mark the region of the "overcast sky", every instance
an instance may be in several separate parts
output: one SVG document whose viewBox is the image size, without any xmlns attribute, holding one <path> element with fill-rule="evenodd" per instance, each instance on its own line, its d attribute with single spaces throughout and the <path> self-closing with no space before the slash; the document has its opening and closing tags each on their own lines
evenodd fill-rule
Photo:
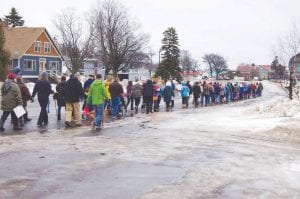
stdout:
<svg viewBox="0 0 300 199">
<path fill-rule="evenodd" d="M 218 53 L 225 57 L 228 61 L 230 68 L 235 68 L 240 63 L 270 64 L 273 58 L 272 48 L 278 41 L 279 37 L 287 33 L 291 29 L 292 23 L 300 23 L 300 0 L 184 0 L 120 0 L 128 9 L 129 15 L 137 20 L 141 25 L 141 31 L 150 35 L 150 46 L 156 54 L 154 61 L 157 61 L 158 51 L 160 47 L 163 31 L 172 26 L 177 30 L 181 49 L 189 50 L 193 57 L 201 62 L 203 67 L 202 56 L 206 53 Z M 2 0 L 0 10 L 0 16 L 7 14 L 12 6 L 16 7 L 17 11 L 24 17 L 26 26 L 45 26 L 53 37 L 56 32 L 52 22 L 55 17 L 63 8 L 70 7 L 76 8 L 83 18 L 93 5 L 96 5 L 97 0 L 9 0 Z"/>
</svg>

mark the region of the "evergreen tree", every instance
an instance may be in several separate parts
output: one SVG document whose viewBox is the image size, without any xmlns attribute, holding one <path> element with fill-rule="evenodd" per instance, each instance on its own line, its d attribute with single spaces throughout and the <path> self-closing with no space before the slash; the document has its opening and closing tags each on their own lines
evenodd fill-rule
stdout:
<svg viewBox="0 0 300 199">
<path fill-rule="evenodd" d="M 159 76 L 164 80 L 166 81 L 171 78 L 181 82 L 182 78 L 182 71 L 180 67 L 179 68 L 180 58 L 180 51 L 178 41 L 178 36 L 176 32 L 175 28 L 171 27 L 172 28 L 169 28 L 163 33 L 164 37 L 162 40 L 162 45 L 161 49 L 162 55 L 162 60 L 155 72 L 155 76 Z"/>
<path fill-rule="evenodd" d="M 17 11 L 13 6 L 10 11 L 9 15 L 5 15 L 4 20 L 5 21 L 9 24 L 7 25 L 11 25 L 13 27 L 19 26 L 23 26 L 24 24 L 24 20 L 23 20 L 21 15 L 20 17 Z"/>
<path fill-rule="evenodd" d="M 10 55 L 9 52 L 4 49 L 5 39 L 3 28 L 1 24 L 0 25 L 0 80 L 4 80 L 8 71 L 8 67 Z"/>
</svg>

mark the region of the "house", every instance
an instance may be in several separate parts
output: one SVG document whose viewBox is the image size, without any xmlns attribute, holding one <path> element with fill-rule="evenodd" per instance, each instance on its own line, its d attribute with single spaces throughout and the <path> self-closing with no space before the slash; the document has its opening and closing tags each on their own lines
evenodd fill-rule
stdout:
<svg viewBox="0 0 300 199">
<path fill-rule="evenodd" d="M 39 74 L 45 71 L 49 73 L 54 73 L 58 75 L 62 72 L 62 68 L 63 58 L 61 54 L 50 35 L 46 29 L 42 27 L 35 28 L 31 27 L 17 27 L 13 28 L 4 26 L 3 28 L 6 41 L 5 44 L 5 48 L 10 52 L 11 56 L 10 65 L 10 70 L 16 67 L 20 67 L 22 72 L 23 78 L 30 79 L 34 79 L 38 78 Z"/>
<path fill-rule="evenodd" d="M 244 77 L 244 79 L 245 81 L 249 81 L 253 79 L 258 76 L 257 66 L 253 65 L 242 65 L 237 67 L 237 73 L 238 77 Z"/>
<path fill-rule="evenodd" d="M 295 71 L 297 79 L 299 80 L 300 78 L 300 53 L 296 55 L 291 58 L 290 57 L 289 64 L 289 68 L 290 72 L 295 66 Z"/>
<path fill-rule="evenodd" d="M 259 65 L 258 68 L 258 76 L 260 80 L 264 80 L 269 79 L 273 76 L 273 70 L 272 70 L 270 65 Z"/>
<path fill-rule="evenodd" d="M 203 71 L 183 71 L 182 74 L 184 80 L 187 81 L 192 80 L 196 80 L 194 79 L 198 80 L 202 79 L 202 77 Z"/>
<path fill-rule="evenodd" d="M 139 68 L 137 69 L 129 69 L 124 71 L 120 71 L 118 74 L 119 79 L 121 80 L 126 79 L 130 81 L 140 81 L 140 80 L 144 81 L 148 79 L 151 79 L 151 70 L 149 70 L 145 68 Z"/>
</svg>

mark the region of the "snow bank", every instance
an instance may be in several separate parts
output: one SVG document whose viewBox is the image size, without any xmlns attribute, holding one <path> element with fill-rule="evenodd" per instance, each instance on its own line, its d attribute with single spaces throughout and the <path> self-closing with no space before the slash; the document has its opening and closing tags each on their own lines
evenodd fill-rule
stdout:
<svg viewBox="0 0 300 199">
<path fill-rule="evenodd" d="M 293 117 L 300 118 L 300 101 L 298 100 L 292 100 L 285 98 L 281 99 L 280 99 L 269 104 L 265 104 L 260 106 L 256 108 L 259 114 L 266 115 L 264 116 L 281 117 Z"/>
</svg>

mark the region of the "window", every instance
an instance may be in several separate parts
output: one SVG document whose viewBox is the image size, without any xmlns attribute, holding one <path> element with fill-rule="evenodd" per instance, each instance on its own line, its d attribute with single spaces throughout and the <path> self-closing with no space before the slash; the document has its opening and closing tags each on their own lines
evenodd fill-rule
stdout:
<svg viewBox="0 0 300 199">
<path fill-rule="evenodd" d="M 36 52 L 40 52 L 41 50 L 41 42 L 39 41 L 35 41 L 34 44 L 34 51 Z"/>
<path fill-rule="evenodd" d="M 58 71 L 59 66 L 59 62 L 57 61 L 50 61 L 49 64 L 49 70 L 56 71 Z"/>
<path fill-rule="evenodd" d="M 44 52 L 46 53 L 50 53 L 51 51 L 51 44 L 49 42 L 45 42 L 44 45 Z"/>
<path fill-rule="evenodd" d="M 25 59 L 24 62 L 24 71 L 35 71 L 36 69 L 36 61 L 34 60 L 29 60 Z"/>
</svg>

